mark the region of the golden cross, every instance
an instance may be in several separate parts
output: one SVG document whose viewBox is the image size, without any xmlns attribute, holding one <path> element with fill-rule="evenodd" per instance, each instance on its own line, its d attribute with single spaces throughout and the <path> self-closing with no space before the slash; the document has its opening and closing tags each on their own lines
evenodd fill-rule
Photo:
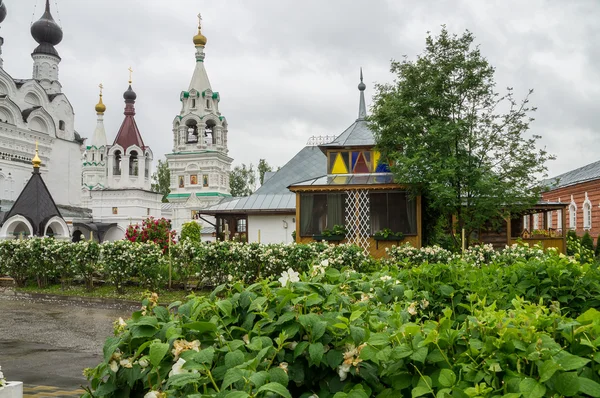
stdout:
<svg viewBox="0 0 600 398">
<path fill-rule="evenodd" d="M 102 96 L 103 85 L 101 82 L 98 87 L 100 88 L 100 96 Z"/>
<path fill-rule="evenodd" d="M 198 16 L 199 24 L 199 28 L 201 27 L 201 23 L 202 19 L 201 14 L 200 12 L 197 16 Z"/>
<path fill-rule="evenodd" d="M 128 68 L 129 72 L 129 82 L 131 85 L 132 81 L 132 74 L 133 72 L 132 67 L 130 67 Z"/>
</svg>

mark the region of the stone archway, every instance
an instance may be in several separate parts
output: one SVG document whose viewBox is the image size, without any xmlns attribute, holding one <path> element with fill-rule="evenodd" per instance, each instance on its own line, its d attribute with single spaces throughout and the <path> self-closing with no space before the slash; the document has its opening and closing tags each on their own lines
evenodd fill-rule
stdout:
<svg viewBox="0 0 600 398">
<path fill-rule="evenodd" d="M 52 236 L 57 239 L 63 239 L 61 240 L 69 239 L 70 235 L 68 227 L 64 220 L 58 216 L 54 216 L 47 222 L 44 228 L 44 236 Z"/>
<path fill-rule="evenodd" d="M 22 237 L 29 237 L 33 235 L 33 228 L 30 222 L 24 217 L 20 215 L 15 215 L 7 220 L 4 224 L 0 230 L 0 239 L 14 239 Z"/>
</svg>

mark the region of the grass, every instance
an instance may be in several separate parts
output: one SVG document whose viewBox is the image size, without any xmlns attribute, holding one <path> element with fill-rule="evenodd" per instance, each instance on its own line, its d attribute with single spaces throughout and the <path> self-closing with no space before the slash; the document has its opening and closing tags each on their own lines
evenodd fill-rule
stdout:
<svg viewBox="0 0 600 398">
<path fill-rule="evenodd" d="M 63 290 L 60 284 L 54 284 L 40 289 L 37 285 L 29 285 L 25 287 L 15 288 L 15 291 L 23 293 L 34 293 L 87 298 L 97 298 L 123 300 L 140 302 L 148 291 L 147 289 L 136 286 L 126 286 L 124 294 L 118 294 L 113 286 L 109 285 L 103 285 L 96 287 L 90 292 L 83 285 L 75 285 L 67 287 Z M 164 290 L 158 291 L 160 303 L 169 303 L 180 300 L 184 300 L 190 293 L 182 290 Z M 200 291 L 194 294 L 201 295 L 206 294 L 206 292 Z"/>
</svg>

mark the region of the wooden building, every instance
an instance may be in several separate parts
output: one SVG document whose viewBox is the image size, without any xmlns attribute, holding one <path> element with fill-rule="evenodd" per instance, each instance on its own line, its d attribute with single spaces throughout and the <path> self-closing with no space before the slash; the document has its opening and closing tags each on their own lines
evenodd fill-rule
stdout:
<svg viewBox="0 0 600 398">
<path fill-rule="evenodd" d="M 318 146 L 327 158 L 327 174 L 290 185 L 289 189 L 296 194 L 296 242 L 305 243 L 322 239 L 355 244 L 367 250 L 372 256 L 379 257 L 385 255 L 385 248 L 404 242 L 409 242 L 417 248 L 422 245 L 421 197 L 411 198 L 408 193 L 406 187 L 395 182 L 387 165 L 381 161 L 379 152 L 375 150 L 375 140 L 366 120 L 366 109 L 364 97 L 365 84 L 363 83 L 361 70 L 359 110 L 358 119 L 334 140 Z M 376 233 L 384 230 L 403 234 L 403 239 L 375 237 Z M 343 236 L 324 236 L 336 226 L 343 226 L 346 231 Z"/>
</svg>

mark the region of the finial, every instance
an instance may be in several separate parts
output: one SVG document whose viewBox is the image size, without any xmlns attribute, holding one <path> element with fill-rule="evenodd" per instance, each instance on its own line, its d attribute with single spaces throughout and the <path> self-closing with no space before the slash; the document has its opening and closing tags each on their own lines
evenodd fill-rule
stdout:
<svg viewBox="0 0 600 398">
<path fill-rule="evenodd" d="M 364 84 L 363 79 L 362 66 L 360 69 L 360 82 L 358 86 L 358 88 L 360 91 L 364 91 L 366 89 L 366 85 Z"/>
<path fill-rule="evenodd" d="M 201 29 L 201 25 L 202 17 L 200 12 L 197 16 L 199 21 L 198 24 L 198 28 Z"/>
<path fill-rule="evenodd" d="M 201 33 L 201 27 L 202 17 L 200 13 L 197 15 L 198 19 L 198 31 L 197 35 L 194 36 L 193 41 L 196 47 L 201 46 L 205 46 L 207 42 L 207 38 Z"/>
<path fill-rule="evenodd" d="M 36 139 L 36 144 L 35 155 L 32 160 L 32 162 L 34 169 L 39 169 L 42 162 L 40 158 L 39 159 L 38 142 Z"/>
<path fill-rule="evenodd" d="M 48 0 L 46 0 L 46 4 L 45 9 L 46 12 L 50 12 L 50 1 Z"/>
<path fill-rule="evenodd" d="M 131 66 L 128 68 L 129 74 L 129 84 L 132 84 L 132 76 L 133 70 Z"/>
<path fill-rule="evenodd" d="M 103 93 L 102 95 L 103 89 L 103 85 L 101 82 L 98 87 L 100 88 L 99 99 L 99 101 L 97 105 L 96 103 L 95 109 L 97 113 L 97 114 L 101 115 L 102 114 L 106 111 L 106 107 L 103 103 L 102 99 Z"/>
</svg>

